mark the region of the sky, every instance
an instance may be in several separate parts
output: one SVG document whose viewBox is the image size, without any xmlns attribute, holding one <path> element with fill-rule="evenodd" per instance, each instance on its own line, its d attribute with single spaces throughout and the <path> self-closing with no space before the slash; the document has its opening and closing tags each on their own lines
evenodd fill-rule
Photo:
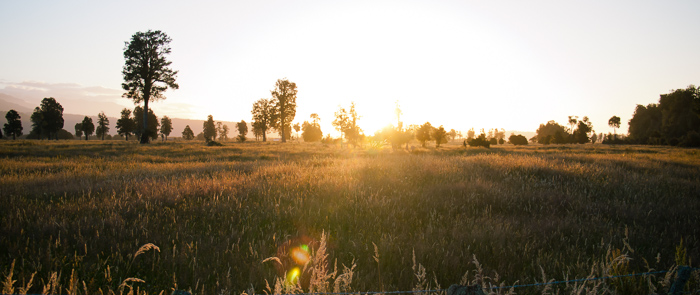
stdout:
<svg viewBox="0 0 700 295">
<path fill-rule="evenodd" d="M 205 120 L 210 113 L 218 121 L 250 121 L 253 101 L 269 97 L 277 79 L 287 78 L 298 86 L 296 123 L 308 120 L 311 113 L 319 113 L 324 133 L 332 131 L 333 112 L 354 102 L 361 118 L 359 124 L 367 134 L 396 121 L 394 110 L 396 101 L 401 106 L 405 124 L 430 124 L 456 130 L 491 128 L 534 132 L 541 123 L 554 120 L 565 126 L 570 115 L 590 118 L 597 133 L 613 131 L 607 124 L 609 117 L 619 115 L 623 124 L 619 131 L 625 134 L 636 104 L 658 103 L 659 95 L 700 82 L 700 41 L 698 37 L 700 1 L 262 1 L 25 1 L 1 0 L 0 13 L 0 92 L 15 97 L 18 103 L 36 107 L 44 97 L 54 97 L 63 105 L 65 113 L 97 115 L 100 111 L 117 118 L 122 108 L 134 108 L 133 102 L 121 96 L 123 49 L 135 32 L 160 29 L 172 38 L 170 56 L 180 89 L 165 92 L 166 99 L 148 105 L 160 116 Z"/>
</svg>

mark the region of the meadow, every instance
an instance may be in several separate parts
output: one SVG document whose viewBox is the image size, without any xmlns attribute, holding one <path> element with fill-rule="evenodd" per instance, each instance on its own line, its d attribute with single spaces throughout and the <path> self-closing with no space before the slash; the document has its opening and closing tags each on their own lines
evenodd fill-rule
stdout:
<svg viewBox="0 0 700 295">
<path fill-rule="evenodd" d="M 202 142 L 171 142 L 146 145 L 114 141 L 17 141 L 0 141 L 0 270 L 4 293 L 81 294 L 169 294 L 173 289 L 188 290 L 194 294 L 293 293 L 312 291 L 378 291 L 447 289 L 453 283 L 502 286 L 673 269 L 678 265 L 698 266 L 700 243 L 700 150 L 649 146 L 560 145 L 518 147 L 507 145 L 486 148 L 465 148 L 455 143 L 443 147 L 394 151 L 386 147 L 351 148 L 315 143 L 226 143 L 220 147 L 208 147 Z M 614 294 L 665 293 L 674 278 L 672 273 L 540 287 L 486 290 L 495 293 L 539 294 L 543 293 Z M 700 271 L 694 271 L 686 291 L 700 290 Z"/>
</svg>

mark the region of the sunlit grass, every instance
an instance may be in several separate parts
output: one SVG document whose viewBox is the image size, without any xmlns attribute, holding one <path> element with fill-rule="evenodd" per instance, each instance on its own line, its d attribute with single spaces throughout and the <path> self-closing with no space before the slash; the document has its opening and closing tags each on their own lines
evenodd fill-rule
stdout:
<svg viewBox="0 0 700 295">
<path fill-rule="evenodd" d="M 465 149 L 454 143 L 438 150 L 417 148 L 412 153 L 381 148 L 345 149 L 332 145 L 293 143 L 229 143 L 221 147 L 207 147 L 200 143 L 172 142 L 145 146 L 124 142 L 70 142 L 0 141 L 0 193 L 4 202 L 0 209 L 0 269 L 6 277 L 14 260 L 13 278 L 24 287 L 36 271 L 31 292 L 40 292 L 51 281 L 65 289 L 79 282 L 78 294 L 137 289 L 152 294 L 177 288 L 207 294 L 284 290 L 291 292 L 337 288 L 352 291 L 407 290 L 415 288 L 445 288 L 454 283 L 509 284 L 613 274 L 613 266 L 617 272 L 639 272 L 671 269 L 676 263 L 676 247 L 682 239 L 689 264 L 698 260 L 700 244 L 700 155 L 698 150 L 657 147 L 612 147 L 596 145 L 535 146 Z M 667 288 L 664 277 L 635 280 L 633 286 L 617 287 L 611 282 L 563 287 L 569 293 L 585 287 L 594 293 L 608 289 L 620 292 L 649 291 L 648 279 L 655 288 Z M 322 234 L 328 235 L 324 250 L 329 265 L 294 265 L 292 249 L 308 244 L 312 262 L 318 255 Z M 298 266 L 299 287 L 275 285 Z M 160 250 L 134 254 L 150 242 Z M 517 289 L 517 293 L 542 293 L 545 289 Z M 280 262 L 261 262 L 275 256 Z M 318 269 L 313 280 L 311 269 Z M 616 266 L 625 261 L 627 268 Z"/>
</svg>

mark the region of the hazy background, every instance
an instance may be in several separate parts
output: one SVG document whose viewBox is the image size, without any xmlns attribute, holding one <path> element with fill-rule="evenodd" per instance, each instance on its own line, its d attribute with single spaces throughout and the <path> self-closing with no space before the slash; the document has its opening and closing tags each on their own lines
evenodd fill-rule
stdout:
<svg viewBox="0 0 700 295">
<path fill-rule="evenodd" d="M 305 121 L 312 112 L 320 114 L 324 133 L 330 132 L 333 113 L 340 105 L 347 106 L 354 100 L 362 118 L 359 124 L 368 134 L 394 121 L 394 101 L 400 101 L 407 124 L 431 123 L 459 130 L 501 128 L 531 132 L 550 119 L 566 125 L 567 115 L 590 116 L 596 132 L 608 132 L 607 120 L 614 115 L 622 117 L 621 133 L 625 133 L 636 104 L 657 103 L 659 95 L 700 81 L 699 1 L 469 1 L 196 1 L 120 1 L 112 4 L 93 1 L 1 1 L 0 6 L 0 92 L 8 103 L 33 108 L 45 97 L 55 97 L 68 114 L 96 115 L 101 111 L 116 118 L 123 107 L 134 108 L 132 101 L 121 97 L 123 46 L 136 31 L 162 30 L 172 38 L 172 68 L 178 71 L 179 90 L 166 92 L 167 99 L 150 105 L 157 115 L 204 121 L 209 113 L 223 121 L 250 121 L 253 101 L 269 97 L 276 80 L 285 77 L 299 86 L 296 122 Z M 182 130 L 176 128 L 173 132 L 177 137 Z"/>
</svg>

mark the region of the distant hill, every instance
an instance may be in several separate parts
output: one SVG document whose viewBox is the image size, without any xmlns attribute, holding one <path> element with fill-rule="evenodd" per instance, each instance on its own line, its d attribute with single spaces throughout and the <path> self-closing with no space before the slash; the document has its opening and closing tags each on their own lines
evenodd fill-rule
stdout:
<svg viewBox="0 0 700 295">
<path fill-rule="evenodd" d="M 8 111 L 12 109 L 16 110 L 18 112 L 22 112 L 31 113 L 34 108 L 28 105 L 22 100 L 16 98 L 12 96 L 6 94 L 0 93 L 0 111 L 5 111 L 2 113 L 2 117 L 4 120 L 4 114 Z"/>
</svg>

